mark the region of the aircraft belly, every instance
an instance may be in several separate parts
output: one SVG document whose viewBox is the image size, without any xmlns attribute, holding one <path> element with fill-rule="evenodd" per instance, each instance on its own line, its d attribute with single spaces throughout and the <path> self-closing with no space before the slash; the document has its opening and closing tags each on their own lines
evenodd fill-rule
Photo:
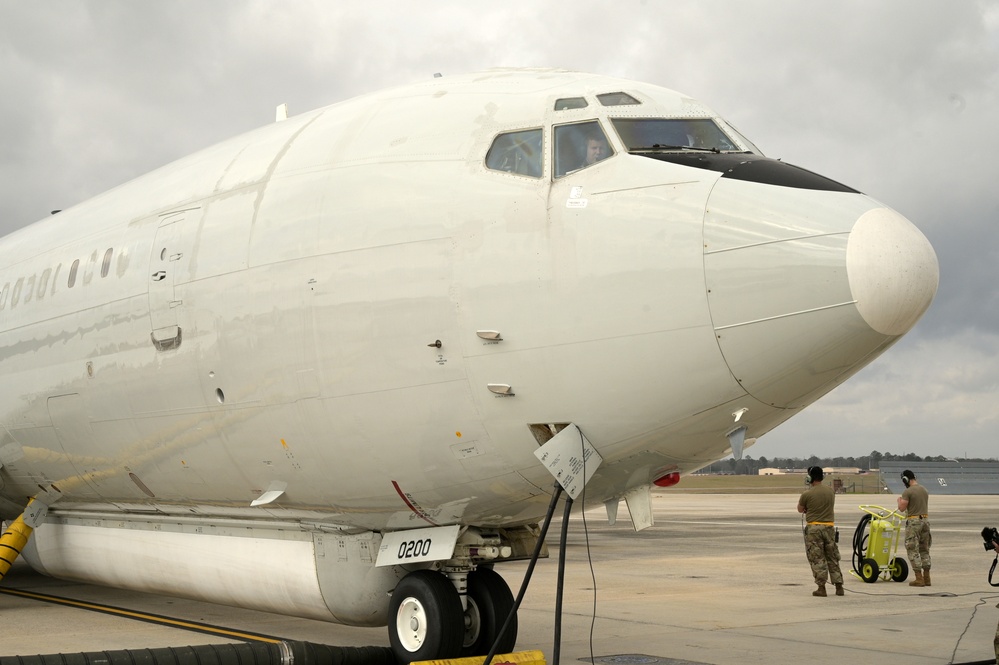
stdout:
<svg viewBox="0 0 999 665">
<path fill-rule="evenodd" d="M 385 596 L 394 588 L 403 572 L 394 567 L 374 567 L 380 536 L 370 533 L 354 534 L 315 532 L 263 522 L 229 522 L 217 519 L 210 523 L 189 518 L 147 518 L 137 515 L 79 515 L 57 514 L 36 530 L 24 551 L 25 558 L 38 571 L 51 576 L 148 592 L 165 594 L 313 619 L 366 626 L 386 625 Z"/>
</svg>

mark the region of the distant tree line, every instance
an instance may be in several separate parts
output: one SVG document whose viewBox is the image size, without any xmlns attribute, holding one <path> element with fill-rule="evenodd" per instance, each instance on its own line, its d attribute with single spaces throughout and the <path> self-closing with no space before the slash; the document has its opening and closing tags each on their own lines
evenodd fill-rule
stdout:
<svg viewBox="0 0 999 665">
<path fill-rule="evenodd" d="M 950 459 L 940 455 L 923 457 L 910 452 L 899 455 L 888 452 L 882 453 L 875 450 L 868 455 L 857 457 L 833 457 L 823 458 L 813 455 L 807 458 L 761 457 L 755 459 L 747 454 L 740 460 L 730 458 L 716 462 L 702 469 L 699 473 L 708 473 L 742 475 L 757 475 L 761 468 L 775 468 L 783 470 L 804 469 L 813 466 L 844 468 L 858 468 L 862 471 L 878 470 L 882 461 L 927 462 L 943 462 Z M 996 461 L 977 458 L 963 458 L 962 461 L 975 462 Z"/>
</svg>

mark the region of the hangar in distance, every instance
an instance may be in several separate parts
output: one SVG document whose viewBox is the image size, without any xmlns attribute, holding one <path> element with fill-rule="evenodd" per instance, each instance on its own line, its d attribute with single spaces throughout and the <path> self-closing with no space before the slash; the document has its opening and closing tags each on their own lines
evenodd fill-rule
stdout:
<svg viewBox="0 0 999 665">
<path fill-rule="evenodd" d="M 552 475 L 536 454 L 542 445 L 593 446 L 584 503 L 605 506 L 613 518 L 622 499 L 636 529 L 651 525 L 650 490 L 742 449 L 850 377 L 907 333 L 928 307 L 939 283 L 936 256 L 924 236 L 903 216 L 852 188 L 763 154 L 730 124 L 700 102 L 656 85 L 567 71 L 499 69 L 397 87 L 282 120 L 187 157 L 0 239 L 0 515 L 11 521 L 34 499 L 26 521 L 36 527 L 23 553 L 33 567 L 48 575 L 357 625 L 386 625 L 402 661 L 485 653 L 498 637 L 501 651 L 514 648 L 517 627 L 499 635 L 513 595 L 493 567 L 531 552 L 553 491 Z"/>
</svg>

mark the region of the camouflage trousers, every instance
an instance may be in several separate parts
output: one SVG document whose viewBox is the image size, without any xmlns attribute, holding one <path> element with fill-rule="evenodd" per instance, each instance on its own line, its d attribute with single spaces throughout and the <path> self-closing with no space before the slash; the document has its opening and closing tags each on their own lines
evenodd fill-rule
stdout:
<svg viewBox="0 0 999 665">
<path fill-rule="evenodd" d="M 838 546 L 835 540 L 835 532 L 834 527 L 821 525 L 807 525 L 805 531 L 805 537 L 806 555 L 812 570 L 815 583 L 820 585 L 830 581 L 834 584 L 843 584 L 843 578 L 839 564 L 840 556 Z"/>
<path fill-rule="evenodd" d="M 995 634 L 994 644 L 996 659 L 997 663 L 999 663 L 999 624 L 997 624 L 996 635 Z M 999 608 L 999 604 L 997 604 L 996 608 Z"/>
<path fill-rule="evenodd" d="M 927 570 L 931 568 L 931 562 L 929 550 L 932 540 L 928 518 L 916 518 L 906 520 L 905 539 L 905 548 L 913 570 Z"/>
</svg>

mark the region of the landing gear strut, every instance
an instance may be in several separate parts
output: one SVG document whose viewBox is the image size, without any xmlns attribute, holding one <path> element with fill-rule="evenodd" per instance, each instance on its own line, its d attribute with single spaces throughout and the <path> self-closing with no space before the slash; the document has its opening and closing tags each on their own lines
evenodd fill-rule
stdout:
<svg viewBox="0 0 999 665">
<path fill-rule="evenodd" d="M 504 624 L 514 605 L 514 598 L 504 579 L 496 572 L 487 568 L 480 568 L 470 574 L 468 580 L 468 608 L 465 613 L 465 621 L 466 627 L 462 652 L 462 656 L 481 656 L 486 654 L 496 641 Z M 497 646 L 496 653 L 509 653 L 514 649 L 518 630 L 517 618 L 515 613 Z"/>
</svg>

